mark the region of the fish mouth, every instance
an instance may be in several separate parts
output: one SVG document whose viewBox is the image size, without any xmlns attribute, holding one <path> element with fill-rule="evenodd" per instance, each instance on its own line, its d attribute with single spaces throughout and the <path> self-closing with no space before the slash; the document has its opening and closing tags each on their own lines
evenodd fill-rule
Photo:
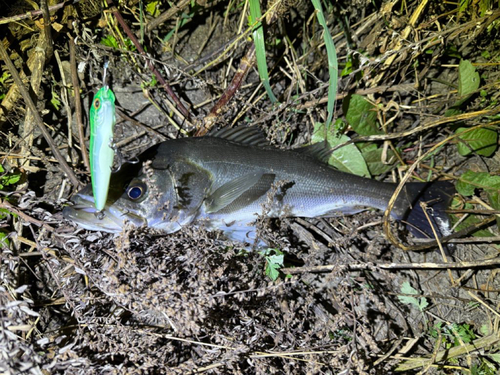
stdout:
<svg viewBox="0 0 500 375">
<path fill-rule="evenodd" d="M 99 212 L 95 207 L 94 203 L 94 199 L 91 192 L 91 188 L 86 187 L 72 198 L 73 206 L 68 206 L 63 209 L 63 216 L 67 219 L 72 221 L 82 228 L 95 231 L 102 231 L 110 233 L 118 233 L 122 231 L 127 222 L 131 223 L 135 226 L 139 227 L 148 224 L 145 219 L 131 212 L 122 211 L 112 204 L 107 203 L 103 210 Z"/>
</svg>

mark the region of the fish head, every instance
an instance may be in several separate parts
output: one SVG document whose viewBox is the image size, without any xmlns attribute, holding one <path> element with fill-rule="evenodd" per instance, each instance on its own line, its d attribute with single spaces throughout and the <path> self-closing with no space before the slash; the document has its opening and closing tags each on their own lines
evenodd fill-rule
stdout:
<svg viewBox="0 0 500 375">
<path fill-rule="evenodd" d="M 62 215 L 85 229 L 117 233 L 122 231 L 127 222 L 137 227 L 146 226 L 159 229 L 167 233 L 176 232 L 180 227 L 177 221 L 176 209 L 178 198 L 172 176 L 167 169 L 155 169 L 145 163 L 142 168 L 132 164 L 125 164 L 120 171 L 112 175 L 107 199 L 104 208 L 100 211 L 96 211 L 90 183 L 71 198 L 73 205 L 65 207 Z"/>
</svg>

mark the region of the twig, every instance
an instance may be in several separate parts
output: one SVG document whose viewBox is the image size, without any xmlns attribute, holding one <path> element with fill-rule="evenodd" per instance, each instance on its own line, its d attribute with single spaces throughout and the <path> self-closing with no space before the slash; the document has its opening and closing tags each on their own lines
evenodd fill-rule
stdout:
<svg viewBox="0 0 500 375">
<path fill-rule="evenodd" d="M 252 67 L 255 63 L 255 47 L 253 43 L 247 51 L 246 55 L 241 59 L 238 69 L 233 78 L 230 85 L 223 94 L 207 116 L 205 117 L 203 126 L 198 129 L 195 136 L 203 136 L 211 129 L 217 120 L 224 106 L 229 102 L 236 92 L 241 86 L 244 79 Z"/>
<path fill-rule="evenodd" d="M 415 29 L 415 25 L 418 20 L 423 12 L 429 0 L 421 0 L 411 16 L 408 24 L 402 32 L 400 37 L 396 39 L 396 45 L 390 47 L 393 52 L 401 50 L 403 46 L 403 41 L 407 40 L 411 32 Z M 398 55 L 394 54 L 384 61 L 384 67 L 387 69 L 393 63 L 397 56 Z M 378 76 L 374 78 L 373 86 L 376 86 L 381 80 L 385 74 L 387 70 L 383 70 Z"/>
<path fill-rule="evenodd" d="M 118 148 L 120 148 L 143 136 L 147 134 L 148 134 L 149 131 L 156 131 L 156 130 L 164 127 L 164 123 L 159 125 L 155 126 L 139 132 L 140 133 L 134 134 L 126 138 L 121 140 L 115 144 Z"/>
<path fill-rule="evenodd" d="M 188 72 L 198 66 L 202 65 L 206 62 L 216 57 L 224 56 L 226 50 L 231 44 L 235 43 L 240 36 L 237 35 L 221 45 L 215 49 L 207 53 L 203 56 L 194 61 L 190 64 L 182 68 L 183 72 Z"/>
<path fill-rule="evenodd" d="M 493 259 L 489 259 L 467 262 L 432 263 L 427 262 L 417 263 L 370 263 L 348 264 L 340 264 L 304 267 L 290 268 L 284 268 L 280 269 L 283 273 L 287 274 L 320 273 L 330 272 L 333 270 L 340 268 L 346 268 L 353 271 L 378 268 L 390 270 L 413 269 L 457 269 L 480 268 L 487 268 L 500 265 L 500 258 L 495 258 Z"/>
<path fill-rule="evenodd" d="M 41 0 L 41 8 L 44 22 L 43 23 L 43 31 L 45 35 L 47 47 L 46 51 L 46 55 L 49 59 L 52 56 L 53 52 L 53 42 L 51 32 L 51 22 L 50 15 L 47 3 L 47 0 Z"/>
<path fill-rule="evenodd" d="M 353 143 L 362 142 L 385 141 L 395 139 L 401 140 L 399 139 L 410 136 L 426 130 L 428 130 L 445 124 L 472 119 L 483 116 L 492 116 L 498 113 L 498 108 L 493 110 L 482 110 L 474 112 L 465 113 L 453 116 L 442 118 L 438 120 L 423 124 L 412 129 L 400 132 L 378 135 L 362 136 L 356 137 L 344 143 L 338 145 L 332 148 L 332 152 L 338 149 Z M 496 121 L 488 124 L 483 124 L 480 126 L 485 127 L 499 125 L 500 121 Z"/>
<path fill-rule="evenodd" d="M 15 207 L 5 200 L 0 199 L 0 208 L 3 208 L 17 215 L 21 218 L 28 222 L 32 223 L 36 225 L 44 228 L 52 232 L 54 232 L 55 229 L 49 225 L 42 222 L 26 214 L 20 210 Z"/>
<path fill-rule="evenodd" d="M 48 41 L 45 33 L 39 33 L 37 43 L 28 60 L 28 67 L 31 73 L 30 81 L 29 85 L 33 93 L 33 100 L 37 100 L 44 71 L 45 63 L 50 57 L 46 55 Z M 21 154 L 26 155 L 30 155 L 30 150 L 33 146 L 35 122 L 34 115 L 30 109 L 27 109 L 23 128 L 22 129 L 21 137 L 27 142 L 22 142 L 21 150 Z M 23 166 L 29 167 L 30 163 L 28 159 L 23 164 Z"/>
<path fill-rule="evenodd" d="M 116 111 L 120 117 L 134 124 L 138 127 L 156 136 L 162 141 L 164 141 L 168 139 L 168 138 L 154 129 L 145 125 L 126 114 L 125 112 L 117 108 L 116 107 Z"/>
<path fill-rule="evenodd" d="M 492 214 L 500 215 L 500 210 L 493 210 L 495 209 L 489 210 L 467 209 L 453 209 L 451 210 L 446 210 L 447 213 L 457 214 L 457 213 L 461 214 L 462 213 L 470 213 L 478 215 L 494 215 Z"/>
<path fill-rule="evenodd" d="M 169 9 L 147 24 L 146 28 L 146 32 L 150 32 L 158 26 L 169 19 L 182 10 L 191 3 L 191 0 L 181 0 L 175 6 L 175 2 Z"/>
<path fill-rule="evenodd" d="M 84 164 L 88 172 L 90 173 L 90 167 L 89 158 L 85 143 L 84 130 L 84 125 L 82 119 L 82 109 L 80 92 L 80 88 L 77 71 L 76 56 L 75 45 L 72 36 L 68 33 L 69 46 L 70 56 L 70 60 L 72 80 L 74 94 L 75 106 L 75 113 L 80 147 L 83 158 Z"/>
<path fill-rule="evenodd" d="M 497 344 L 500 340 L 498 333 L 494 333 L 491 335 L 480 338 L 464 345 L 455 347 L 438 352 L 435 358 L 434 363 L 444 360 L 448 360 L 462 355 L 467 353 L 471 353 L 479 350 L 483 350 Z M 406 371 L 412 370 L 420 367 L 427 366 L 429 362 L 433 363 L 430 358 L 420 357 L 422 358 L 411 358 L 399 365 L 395 370 L 402 373 Z M 395 359 L 401 359 L 396 357 Z"/>
<path fill-rule="evenodd" d="M 56 146 L 41 117 L 32 99 L 20 78 L 18 73 L 2 43 L 0 43 L 0 54 L 13 78 L 15 83 L 17 86 L 27 105 L 32 112 L 35 120 L 35 122 L 50 147 L 53 154 L 56 158 L 67 177 L 71 180 L 72 184 L 76 187 L 80 185 L 80 183 L 72 170 L 66 162 Z"/>
<path fill-rule="evenodd" d="M 40 10 L 36 10 L 13 16 L 0 18 L 0 25 L 3 24 L 19 21 L 27 18 L 32 19 L 43 14 L 43 9 L 38 9 Z M 58 4 L 53 5 L 48 7 L 48 11 L 51 12 L 59 9 L 62 8 L 69 3 L 74 4 L 75 4 L 81 1 L 79 0 L 74 0 L 70 1 L 64 1 Z"/>
<path fill-rule="evenodd" d="M 108 6 L 113 14 L 120 24 L 127 35 L 133 43 L 139 52 L 145 59 L 146 63 L 149 68 L 154 74 L 156 78 L 161 84 L 165 90 L 175 103 L 182 114 L 184 116 L 189 119 L 190 115 L 188 111 L 184 106 L 168 84 L 161 75 L 147 55 L 136 37 L 128 26 L 118 10 L 118 8 L 114 5 L 112 0 L 106 0 Z"/>
<path fill-rule="evenodd" d="M 489 310 L 497 316 L 497 318 L 500 318 L 500 314 L 494 309 L 475 294 L 469 291 L 466 292 L 473 298 L 480 303 Z"/>
<path fill-rule="evenodd" d="M 489 237 L 477 237 L 463 238 L 450 239 L 446 242 L 449 243 L 456 244 L 477 243 L 493 243 L 500 242 L 500 236 L 493 236 Z M 426 243 L 434 241 L 434 240 L 423 238 L 413 238 L 412 240 L 413 242 L 422 243 Z"/>
</svg>

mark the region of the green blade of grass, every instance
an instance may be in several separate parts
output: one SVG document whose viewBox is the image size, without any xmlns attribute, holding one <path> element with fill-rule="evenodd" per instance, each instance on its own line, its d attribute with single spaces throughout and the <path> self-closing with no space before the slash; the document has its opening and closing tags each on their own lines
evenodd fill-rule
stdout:
<svg viewBox="0 0 500 375">
<path fill-rule="evenodd" d="M 328 129 L 332 121 L 337 91 L 338 75 L 338 64 L 336 52 L 332 37 L 326 23 L 320 0 L 311 0 L 316 10 L 316 14 L 319 22 L 324 30 L 323 36 L 327 53 L 329 73 L 330 78 L 329 79 L 328 102 L 327 107 L 328 117 L 325 125 Z"/>
<path fill-rule="evenodd" d="M 252 25 L 256 23 L 253 30 L 253 37 L 255 48 L 258 72 L 262 83 L 272 103 L 276 103 L 277 99 L 272 91 L 270 86 L 267 65 L 265 48 L 264 35 L 262 24 L 259 20 L 262 18 L 259 0 L 250 0 L 250 24 Z"/>
</svg>

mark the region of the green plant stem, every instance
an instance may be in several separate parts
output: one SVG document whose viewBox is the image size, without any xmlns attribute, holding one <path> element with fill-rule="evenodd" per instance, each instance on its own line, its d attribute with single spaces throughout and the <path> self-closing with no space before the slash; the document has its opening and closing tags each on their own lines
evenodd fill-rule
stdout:
<svg viewBox="0 0 500 375">
<path fill-rule="evenodd" d="M 257 65 L 261 81 L 272 103 L 278 102 L 271 88 L 269 81 L 269 76 L 267 66 L 265 47 L 263 26 L 261 21 L 262 17 L 259 0 L 250 0 L 250 21 L 252 24 L 257 23 L 253 29 L 253 37 L 255 46 Z"/>
<path fill-rule="evenodd" d="M 321 5 L 320 0 L 311 0 L 316 10 L 318 20 L 324 30 L 323 36 L 328 58 L 328 66 L 330 78 L 329 79 L 328 102 L 327 107 L 328 115 L 327 120 L 325 123 L 327 129 L 331 125 L 337 92 L 338 76 L 338 62 L 334 42 L 326 23 Z"/>
</svg>

